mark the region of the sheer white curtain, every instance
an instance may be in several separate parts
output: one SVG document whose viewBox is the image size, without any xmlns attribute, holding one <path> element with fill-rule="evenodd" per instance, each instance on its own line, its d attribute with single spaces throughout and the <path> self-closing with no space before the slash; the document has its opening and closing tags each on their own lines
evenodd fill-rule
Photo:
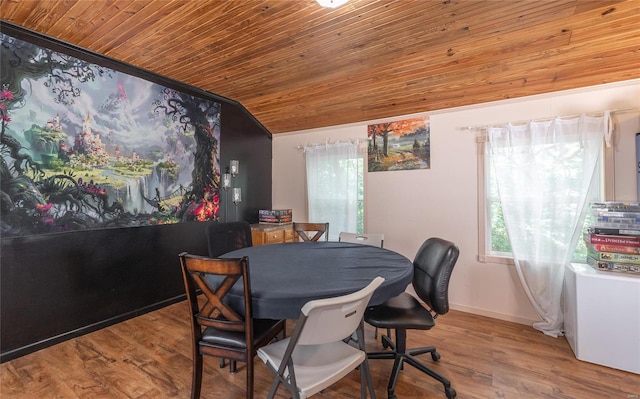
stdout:
<svg viewBox="0 0 640 399">
<path fill-rule="evenodd" d="M 329 239 L 337 241 L 340 231 L 356 232 L 358 217 L 358 142 L 339 142 L 330 144 L 317 145 L 305 147 L 307 185 L 308 217 L 308 222 L 329 222 Z"/>
<path fill-rule="evenodd" d="M 526 125 L 497 127 L 489 127 L 488 132 L 492 160 L 506 227 L 509 237 L 518 274 L 527 296 L 543 320 L 532 326 L 548 335 L 556 337 L 563 334 L 563 316 L 561 306 L 561 298 L 565 265 L 570 262 L 580 236 L 593 185 L 598 174 L 596 170 L 608 121 L 608 113 L 601 117 L 582 116 L 564 119 L 558 118 L 547 121 L 532 121 Z"/>
</svg>

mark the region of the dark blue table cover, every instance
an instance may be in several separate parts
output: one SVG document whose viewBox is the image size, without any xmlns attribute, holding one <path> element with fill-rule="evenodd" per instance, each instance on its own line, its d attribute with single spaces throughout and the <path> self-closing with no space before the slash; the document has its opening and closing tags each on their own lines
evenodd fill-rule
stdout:
<svg viewBox="0 0 640 399">
<path fill-rule="evenodd" d="M 354 292 L 364 287 L 377 276 L 385 277 L 385 281 L 375 292 L 370 302 L 371 305 L 377 305 L 403 292 L 410 283 L 413 275 L 412 261 L 402 255 L 390 250 L 362 244 L 331 242 L 301 242 L 255 246 L 232 251 L 220 257 L 227 258 L 248 257 L 253 299 L 253 318 L 288 319 L 297 319 L 304 304 L 311 300 L 342 295 Z M 243 309 L 241 293 L 241 280 L 234 287 L 228 297 L 229 304 L 238 309 Z"/>
</svg>

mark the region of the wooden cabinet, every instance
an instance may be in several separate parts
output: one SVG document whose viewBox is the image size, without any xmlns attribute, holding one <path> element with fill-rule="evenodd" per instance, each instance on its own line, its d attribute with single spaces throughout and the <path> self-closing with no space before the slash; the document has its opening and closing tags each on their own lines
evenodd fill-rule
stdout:
<svg viewBox="0 0 640 399">
<path fill-rule="evenodd" d="M 251 227 L 252 240 L 254 246 L 289 242 L 293 242 L 293 228 L 291 223 L 287 224 L 278 225 L 264 224 L 252 224 Z"/>
</svg>

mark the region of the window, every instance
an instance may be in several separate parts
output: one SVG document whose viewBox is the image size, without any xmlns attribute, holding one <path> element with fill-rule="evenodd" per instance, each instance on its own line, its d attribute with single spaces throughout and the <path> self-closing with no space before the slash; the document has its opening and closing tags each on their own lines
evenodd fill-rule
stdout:
<svg viewBox="0 0 640 399">
<path fill-rule="evenodd" d="M 478 184 L 479 246 L 479 253 L 478 260 L 482 262 L 502 263 L 513 264 L 511 246 L 507 232 L 501 206 L 493 167 L 490 157 L 489 145 L 485 136 L 477 138 L 479 148 L 478 167 Z M 597 167 L 599 172 L 596 186 L 592 188 L 592 195 L 593 201 L 601 200 L 610 197 L 609 192 L 612 188 L 604 185 L 606 181 L 612 180 L 613 168 L 612 150 L 603 147 L 603 156 Z M 573 259 L 578 262 L 584 262 L 587 251 L 583 241 L 579 240 Z M 589 223 L 590 215 L 588 213 L 585 222 L 585 228 Z"/>
<path fill-rule="evenodd" d="M 364 157 L 360 151 L 358 142 L 338 142 L 338 143 L 305 147 L 307 183 L 308 222 L 330 222 L 329 239 L 337 241 L 340 231 L 364 233 Z"/>
<path fill-rule="evenodd" d="M 600 198 L 603 141 L 609 134 L 609 113 L 605 110 L 602 116 L 582 115 L 487 127 L 488 145 L 484 144 L 484 177 L 483 214 L 487 223 L 483 224 L 484 244 L 480 249 L 485 255 L 494 256 L 509 249 L 498 238 L 505 225 L 507 230 L 512 256 L 499 258 L 513 261 L 525 293 L 542 320 L 533 324 L 534 328 L 555 337 L 563 334 L 562 293 L 565 265 L 572 261 L 585 261 L 584 254 L 576 254 L 576 248 L 580 242 L 589 203 Z M 498 193 L 503 218 L 497 213 L 496 193 Z M 493 179 L 498 188 L 492 192 Z"/>
</svg>

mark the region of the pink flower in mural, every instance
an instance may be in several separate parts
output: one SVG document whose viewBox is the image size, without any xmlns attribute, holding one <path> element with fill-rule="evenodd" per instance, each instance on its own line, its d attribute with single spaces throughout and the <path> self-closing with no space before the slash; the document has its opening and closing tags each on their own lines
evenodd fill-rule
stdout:
<svg viewBox="0 0 640 399">
<path fill-rule="evenodd" d="M 13 93 L 10 90 L 6 89 L 2 89 L 4 90 L 0 91 L 0 99 L 5 100 L 10 100 L 14 99 Z"/>
<path fill-rule="evenodd" d="M 8 109 L 6 103 L 7 100 L 12 100 L 14 97 L 12 92 L 5 88 L 1 90 L 0 91 L 0 113 L 2 117 L 2 121 L 7 122 L 7 123 L 11 121 L 11 119 L 8 114 Z"/>
<path fill-rule="evenodd" d="M 218 213 L 219 207 L 219 197 L 216 192 L 207 187 L 204 190 L 205 196 L 196 207 L 193 213 L 197 221 L 205 221 L 210 220 L 215 218 Z"/>
<path fill-rule="evenodd" d="M 36 207 L 41 213 L 45 213 L 49 211 L 51 209 L 52 205 L 52 203 L 48 203 L 45 205 L 40 204 L 36 205 Z"/>
</svg>

